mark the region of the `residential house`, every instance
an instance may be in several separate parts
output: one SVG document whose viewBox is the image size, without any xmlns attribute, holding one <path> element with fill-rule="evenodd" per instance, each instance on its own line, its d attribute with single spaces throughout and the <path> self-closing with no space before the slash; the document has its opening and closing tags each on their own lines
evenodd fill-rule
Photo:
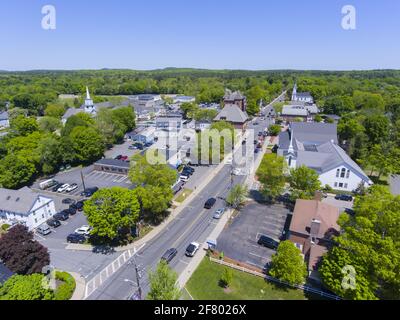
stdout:
<svg viewBox="0 0 400 320">
<path fill-rule="evenodd" d="M 340 228 L 337 223 L 340 213 L 339 208 L 316 200 L 303 200 L 299 199 L 296 202 L 289 230 L 288 239 L 295 244 L 303 254 L 307 267 L 310 278 L 316 281 L 320 281 L 318 270 L 319 264 L 323 256 L 333 244 L 333 237 L 338 236 L 340 232 Z"/>
<path fill-rule="evenodd" d="M 337 131 L 337 124 L 313 123 L 290 123 L 289 130 L 279 135 L 279 142 L 278 155 L 283 156 L 286 160 L 290 168 L 295 168 L 303 165 L 315 170 L 318 173 L 322 186 L 328 185 L 335 190 L 346 191 L 354 191 L 361 185 L 368 187 L 373 183 L 360 167 L 346 153 L 338 144 Z"/>
<path fill-rule="evenodd" d="M 157 117 L 156 120 L 156 129 L 159 130 L 174 132 L 179 132 L 183 127 L 183 118 L 181 114 L 173 113 L 169 113 L 162 116 Z"/>
<path fill-rule="evenodd" d="M 27 187 L 25 187 L 19 190 L 12 190 L 0 188 L 0 222 L 12 225 L 20 223 L 26 226 L 31 230 L 32 230 L 44 223 L 54 215 L 56 211 L 54 200 L 46 196 L 38 194 Z"/>
<path fill-rule="evenodd" d="M 235 129 L 245 130 L 246 129 L 249 118 L 246 112 L 241 109 L 237 104 L 226 104 L 222 110 L 217 116 L 214 120 L 215 121 L 226 121 L 233 124 L 232 125 L 236 128 Z"/>
<path fill-rule="evenodd" d="M 7 128 L 10 126 L 10 122 L 9 115 L 8 111 L 5 111 L 1 112 L 0 110 L 0 129 Z"/>
<path fill-rule="evenodd" d="M 247 110 L 247 100 L 245 96 L 240 93 L 242 92 L 238 91 L 232 92 L 232 91 L 228 89 L 225 91 L 225 95 L 223 99 L 223 103 L 225 106 L 230 104 L 234 104 L 238 106 L 243 112 L 246 112 Z"/>
<path fill-rule="evenodd" d="M 155 134 L 156 128 L 154 127 L 147 127 L 149 128 L 145 128 L 134 135 L 132 136 L 128 134 L 128 138 L 129 136 L 131 140 L 139 142 L 142 142 L 143 144 L 148 143 L 153 143 L 155 138 Z"/>
</svg>

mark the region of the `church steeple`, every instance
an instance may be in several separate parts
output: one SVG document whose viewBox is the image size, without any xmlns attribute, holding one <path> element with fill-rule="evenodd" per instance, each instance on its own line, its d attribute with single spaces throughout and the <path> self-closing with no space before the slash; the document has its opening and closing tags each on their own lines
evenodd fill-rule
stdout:
<svg viewBox="0 0 400 320">
<path fill-rule="evenodd" d="M 93 100 L 92 101 L 90 94 L 89 89 L 90 88 L 86 87 L 86 91 L 85 108 L 85 112 L 88 113 L 93 114 L 91 113 L 96 113 L 96 112 Z"/>
<path fill-rule="evenodd" d="M 91 100 L 90 93 L 89 94 L 89 89 L 90 88 L 86 87 L 86 100 Z"/>
<path fill-rule="evenodd" d="M 297 99 L 297 84 L 296 81 L 293 88 L 292 97 L 292 101 L 296 101 Z"/>
<path fill-rule="evenodd" d="M 291 135 L 289 148 L 288 149 L 288 153 L 290 154 L 294 154 L 293 140 L 294 132 L 292 131 L 291 130 L 290 135 Z"/>
</svg>

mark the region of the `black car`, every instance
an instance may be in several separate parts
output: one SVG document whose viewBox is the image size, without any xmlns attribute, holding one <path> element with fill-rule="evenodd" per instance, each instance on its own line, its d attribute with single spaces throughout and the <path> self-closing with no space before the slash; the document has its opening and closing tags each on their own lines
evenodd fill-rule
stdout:
<svg viewBox="0 0 400 320">
<path fill-rule="evenodd" d="M 215 198 L 211 198 L 209 199 L 208 199 L 204 206 L 205 209 L 210 209 L 215 205 L 216 201 L 216 199 Z"/>
<path fill-rule="evenodd" d="M 350 202 L 353 201 L 353 197 L 350 195 L 343 194 L 339 194 L 335 196 L 336 201 L 337 200 L 346 201 Z"/>
<path fill-rule="evenodd" d="M 173 248 L 169 249 L 164 253 L 164 254 L 161 259 L 162 260 L 166 261 L 168 263 L 176 256 L 178 252 L 177 249 Z"/>
<path fill-rule="evenodd" d="M 56 228 L 60 226 L 61 226 L 61 224 L 59 220 L 53 219 L 51 219 L 47 221 L 47 225 L 51 227 Z"/>
<path fill-rule="evenodd" d="M 53 216 L 54 219 L 61 221 L 65 221 L 69 219 L 69 214 L 65 211 L 61 211 L 63 212 L 58 213 Z"/>
<path fill-rule="evenodd" d="M 59 183 L 53 187 L 52 190 L 53 192 L 57 192 L 60 187 L 64 185 L 63 183 Z"/>
<path fill-rule="evenodd" d="M 279 244 L 280 243 L 275 240 L 266 236 L 262 235 L 262 237 L 261 235 L 258 241 L 258 244 L 272 249 L 275 250 L 278 248 Z"/>
<path fill-rule="evenodd" d="M 185 169 L 184 168 L 181 174 L 182 175 L 189 175 L 187 176 L 193 175 L 194 171 L 189 170 Z"/>
<path fill-rule="evenodd" d="M 89 197 L 94 196 L 92 195 L 100 189 L 96 187 L 92 187 L 94 188 L 88 188 L 84 190 L 81 194 L 81 196 Z"/>
<path fill-rule="evenodd" d="M 85 242 L 86 241 L 86 237 L 82 235 L 74 233 L 75 234 L 72 234 L 68 235 L 67 240 L 67 242 L 77 244 L 81 244 Z"/>
<path fill-rule="evenodd" d="M 69 207 L 71 208 L 65 210 L 65 212 L 66 212 L 71 216 L 75 215 L 77 213 L 77 209 L 72 207 L 73 208 Z"/>
<path fill-rule="evenodd" d="M 75 204 L 78 211 L 83 211 L 83 208 L 85 201 L 86 200 L 82 200 L 80 201 Z"/>
<path fill-rule="evenodd" d="M 66 204 L 74 204 L 75 202 L 76 201 L 70 198 L 68 198 L 61 201 L 63 202 L 61 203 Z"/>
</svg>

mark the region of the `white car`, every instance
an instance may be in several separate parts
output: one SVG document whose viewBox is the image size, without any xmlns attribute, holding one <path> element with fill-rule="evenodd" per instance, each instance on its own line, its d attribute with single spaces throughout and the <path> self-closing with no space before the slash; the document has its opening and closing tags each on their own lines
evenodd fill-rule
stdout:
<svg viewBox="0 0 400 320">
<path fill-rule="evenodd" d="M 92 227 L 85 225 L 75 230 L 75 233 L 81 235 L 88 236 L 90 233 L 92 229 Z"/>
<path fill-rule="evenodd" d="M 65 192 L 70 186 L 69 184 L 65 184 L 61 186 L 57 191 L 59 193 Z"/>
<path fill-rule="evenodd" d="M 79 186 L 75 183 L 71 185 L 66 189 L 66 193 L 67 191 L 68 193 L 73 191 L 77 189 L 78 187 Z"/>
<path fill-rule="evenodd" d="M 199 250 L 200 246 L 201 245 L 195 242 L 192 242 L 187 248 L 185 254 L 189 257 L 193 257 L 198 250 Z"/>
</svg>

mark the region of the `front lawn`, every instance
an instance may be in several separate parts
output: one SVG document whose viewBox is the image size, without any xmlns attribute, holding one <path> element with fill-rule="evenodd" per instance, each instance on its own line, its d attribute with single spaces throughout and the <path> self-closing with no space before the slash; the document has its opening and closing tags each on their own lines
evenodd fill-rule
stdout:
<svg viewBox="0 0 400 320">
<path fill-rule="evenodd" d="M 280 286 L 270 282 L 265 281 L 265 279 L 246 273 L 232 269 L 233 273 L 233 279 L 232 284 L 229 290 L 225 290 L 219 286 L 219 281 L 222 273 L 225 267 L 216 263 L 212 262 L 206 257 L 199 266 L 187 283 L 186 288 L 191 295 L 197 300 L 306 300 L 311 299 L 307 293 L 307 297 L 303 291 Z"/>
<path fill-rule="evenodd" d="M 176 197 L 175 202 L 181 203 L 185 201 L 185 200 L 193 191 L 189 189 L 186 189 L 186 188 Z"/>
</svg>

